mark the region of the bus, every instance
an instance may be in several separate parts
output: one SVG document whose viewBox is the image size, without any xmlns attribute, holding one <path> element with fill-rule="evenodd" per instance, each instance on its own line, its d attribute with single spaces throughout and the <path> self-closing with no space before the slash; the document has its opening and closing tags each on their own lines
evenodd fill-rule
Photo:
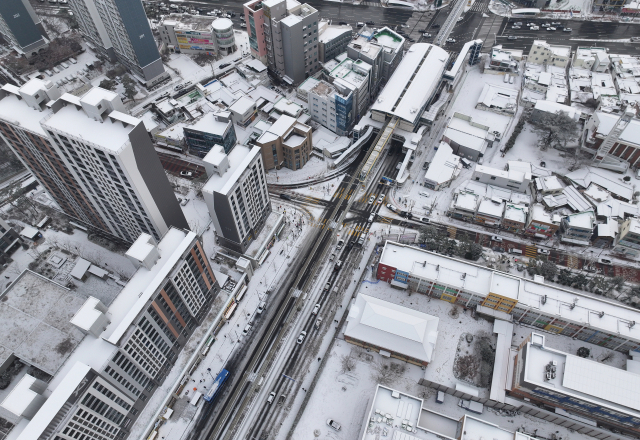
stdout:
<svg viewBox="0 0 640 440">
<path fill-rule="evenodd" d="M 216 398 L 223 385 L 226 381 L 229 373 L 226 369 L 222 369 L 222 371 L 218 374 L 210 388 L 204 398 L 205 401 L 210 402 Z"/>
<path fill-rule="evenodd" d="M 540 9 L 534 8 L 520 8 L 518 9 L 512 9 L 511 12 L 512 17 L 535 17 L 539 15 L 540 13 Z"/>
</svg>

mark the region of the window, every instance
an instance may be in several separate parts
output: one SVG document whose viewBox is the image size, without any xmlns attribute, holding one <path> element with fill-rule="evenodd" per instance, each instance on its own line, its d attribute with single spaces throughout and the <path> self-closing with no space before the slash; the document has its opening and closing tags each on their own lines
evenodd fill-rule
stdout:
<svg viewBox="0 0 640 440">
<path fill-rule="evenodd" d="M 491 176 L 490 179 L 491 180 L 496 180 L 496 177 L 495 176 Z"/>
</svg>

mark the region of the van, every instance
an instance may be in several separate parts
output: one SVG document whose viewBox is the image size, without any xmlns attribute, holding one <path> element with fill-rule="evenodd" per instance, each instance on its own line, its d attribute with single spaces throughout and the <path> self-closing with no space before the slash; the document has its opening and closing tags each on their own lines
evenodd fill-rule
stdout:
<svg viewBox="0 0 640 440">
<path fill-rule="evenodd" d="M 523 255 L 523 251 L 520 249 L 514 248 L 510 248 L 508 251 L 510 254 Z"/>
</svg>

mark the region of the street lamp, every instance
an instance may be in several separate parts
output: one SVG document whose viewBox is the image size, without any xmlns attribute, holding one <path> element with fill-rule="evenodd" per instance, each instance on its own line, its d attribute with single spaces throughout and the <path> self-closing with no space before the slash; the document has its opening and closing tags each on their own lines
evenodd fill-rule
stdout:
<svg viewBox="0 0 640 440">
<path fill-rule="evenodd" d="M 215 379 L 211 374 L 211 368 L 208 368 L 206 369 L 209 374 L 212 378 L 212 379 L 216 380 Z"/>
</svg>

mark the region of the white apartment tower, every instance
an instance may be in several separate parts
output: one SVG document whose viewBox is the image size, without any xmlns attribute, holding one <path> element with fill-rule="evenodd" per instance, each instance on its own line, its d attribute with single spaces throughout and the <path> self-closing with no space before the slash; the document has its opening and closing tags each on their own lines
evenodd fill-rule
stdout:
<svg viewBox="0 0 640 440">
<path fill-rule="evenodd" d="M 113 61 L 117 60 L 124 65 L 142 82 L 148 86 L 152 86 L 168 78 L 168 74 L 165 70 L 142 4 L 140 0 L 68 0 L 74 13 L 82 34 L 96 49 Z"/>
<path fill-rule="evenodd" d="M 93 231 L 131 243 L 144 232 L 159 240 L 171 226 L 186 229 L 188 225 L 168 181 L 142 121 L 127 114 L 118 94 L 96 87 L 80 97 L 68 94 L 61 95 L 52 82 L 32 80 L 20 88 L 6 84 L 0 90 L 0 135 L 49 192 L 59 206 L 66 214 L 79 220 Z"/>
<path fill-rule="evenodd" d="M 206 171 L 209 179 L 201 191 L 206 203 L 221 245 L 240 253 L 244 253 L 252 241 L 259 233 L 271 211 L 270 199 L 268 193 L 262 160 L 261 148 L 256 146 L 250 148 L 243 145 L 237 145 L 227 156 L 222 146 L 215 145 L 204 159 Z"/>
</svg>

